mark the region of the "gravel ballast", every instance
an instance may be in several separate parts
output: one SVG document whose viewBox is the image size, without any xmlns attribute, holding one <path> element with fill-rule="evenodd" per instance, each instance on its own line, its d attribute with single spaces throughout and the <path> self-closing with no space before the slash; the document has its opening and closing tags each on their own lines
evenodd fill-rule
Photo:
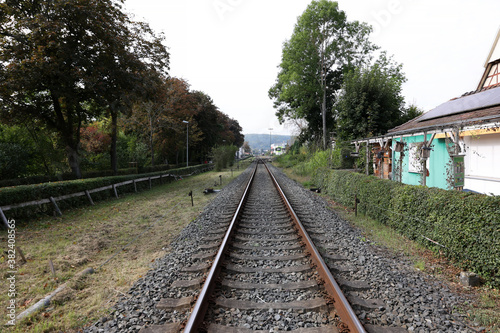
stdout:
<svg viewBox="0 0 500 333">
<path fill-rule="evenodd" d="M 364 281 L 370 286 L 368 290 L 347 292 L 348 296 L 364 299 L 379 299 L 383 305 L 371 310 L 353 307 L 363 324 L 380 325 L 405 328 L 410 332 L 477 332 L 465 325 L 466 317 L 453 311 L 466 300 L 461 296 L 454 293 L 444 284 L 423 273 L 416 270 L 408 260 L 381 250 L 375 246 L 364 241 L 361 233 L 336 215 L 329 207 L 325 200 L 294 182 L 273 167 L 275 174 L 307 228 L 315 232 L 311 234 L 319 250 L 346 257 L 340 262 L 327 261 L 336 277 L 349 281 Z M 210 230 L 220 229 L 222 220 L 232 213 L 228 207 L 229 202 L 236 203 L 241 195 L 242 185 L 247 179 L 250 172 L 250 167 L 239 177 L 217 194 L 216 198 L 208 205 L 196 220 L 189 224 L 170 246 L 170 253 L 154 263 L 154 267 L 130 289 L 127 296 L 122 297 L 112 309 L 109 315 L 84 330 L 84 332 L 137 332 L 146 325 L 161 325 L 167 323 L 185 321 L 189 315 L 188 311 L 166 311 L 155 308 L 161 298 L 182 298 L 197 295 L 197 289 L 181 288 L 173 288 L 172 284 L 179 280 L 193 279 L 203 275 L 181 271 L 185 267 L 205 263 L 206 259 L 192 259 L 193 254 L 198 252 L 198 246 L 207 243 L 206 237 Z M 234 313 L 235 320 L 246 323 L 245 327 L 254 328 L 253 320 L 262 321 L 263 313 Z M 300 202 L 301 206 L 296 208 L 293 202 Z M 338 269 L 339 264 L 345 268 Z"/>
</svg>

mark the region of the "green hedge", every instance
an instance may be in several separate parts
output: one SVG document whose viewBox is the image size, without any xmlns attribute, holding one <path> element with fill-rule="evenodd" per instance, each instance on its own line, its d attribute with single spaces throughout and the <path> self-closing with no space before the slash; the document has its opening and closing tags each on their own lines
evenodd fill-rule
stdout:
<svg viewBox="0 0 500 333">
<path fill-rule="evenodd" d="M 4 180 L 0 180 L 0 188 L 5 187 L 25 185 L 38 184 L 46 182 L 54 182 L 61 181 L 76 180 L 75 174 L 71 173 L 63 173 L 63 174 L 48 176 L 42 175 L 11 179 Z M 85 179 L 101 177 L 106 177 L 113 176 L 113 170 L 100 170 L 98 171 L 90 171 L 82 173 L 82 178 Z M 123 169 L 119 169 L 116 175 L 124 175 L 137 174 L 137 168 L 127 168 Z"/>
<path fill-rule="evenodd" d="M 354 198 L 356 194 L 360 200 L 358 209 L 374 219 L 392 227 L 404 235 L 431 249 L 444 251 L 448 256 L 454 259 L 465 269 L 469 269 L 479 274 L 495 287 L 500 286 L 500 197 L 431 188 L 421 186 L 403 185 L 396 182 L 344 171 L 337 171 L 326 169 L 318 169 L 312 178 L 316 185 L 338 202 L 348 207 L 354 207 Z M 427 240 L 423 236 L 442 244 L 443 248 Z"/>
<path fill-rule="evenodd" d="M 154 172 L 156 173 L 139 174 L 124 176 L 103 177 L 98 178 L 47 183 L 0 188 L 0 206 L 4 206 L 45 199 L 80 192 L 123 182 L 129 180 L 160 175 L 166 172 Z M 52 205 L 48 204 L 31 206 L 9 210 L 5 212 L 8 217 L 15 218 L 22 218 L 32 216 L 39 213 L 51 213 L 53 209 Z M 62 210 L 78 206 L 90 204 L 86 196 L 82 196 L 74 198 L 58 201 L 58 205 Z M 197 165 L 168 171 L 169 174 L 180 176 L 200 172 L 208 166 L 206 165 Z M 94 202 L 106 199 L 114 196 L 113 190 L 105 190 L 107 191 L 96 192 L 91 195 Z M 117 187 L 118 194 L 135 192 L 133 184 Z M 137 183 L 137 189 L 141 190 L 149 188 L 149 183 L 145 181 Z M 152 180 L 153 185 L 160 184 L 160 179 Z M 173 177 L 168 179 L 164 177 L 161 181 L 164 182 L 171 181 Z"/>
</svg>

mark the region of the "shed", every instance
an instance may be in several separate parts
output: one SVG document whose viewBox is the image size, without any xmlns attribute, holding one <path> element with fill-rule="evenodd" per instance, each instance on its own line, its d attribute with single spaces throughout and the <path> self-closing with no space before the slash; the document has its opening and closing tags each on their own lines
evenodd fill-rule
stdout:
<svg viewBox="0 0 500 333">
<path fill-rule="evenodd" d="M 381 167 L 374 165 L 375 170 L 383 170 L 385 163 L 392 165 L 392 175 L 386 177 L 383 172 L 378 172 L 382 176 L 408 184 L 418 185 L 418 184 L 446 189 L 467 190 L 487 194 L 500 195 L 500 30 L 499 30 L 487 59 L 484 72 L 475 91 L 470 92 L 446 102 L 424 114 L 388 131 L 386 135 L 375 138 L 357 140 L 356 145 L 360 142 L 377 143 L 379 147 L 388 147 L 390 159 L 385 157 Z"/>
</svg>

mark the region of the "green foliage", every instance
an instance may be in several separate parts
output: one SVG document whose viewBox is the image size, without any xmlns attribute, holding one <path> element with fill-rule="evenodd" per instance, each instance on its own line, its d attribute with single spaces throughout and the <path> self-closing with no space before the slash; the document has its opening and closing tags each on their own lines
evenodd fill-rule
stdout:
<svg viewBox="0 0 500 333">
<path fill-rule="evenodd" d="M 354 69 L 345 75 L 342 91 L 335 107 L 338 113 L 337 130 L 338 137 L 343 140 L 347 140 L 385 134 L 388 130 L 402 123 L 403 115 L 404 99 L 401 94 L 402 86 L 406 79 L 402 71 L 402 65 L 394 63 L 383 51 L 378 61 L 371 67 Z"/>
<path fill-rule="evenodd" d="M 455 191 L 449 191 L 419 186 L 404 186 L 393 191 L 390 225 L 409 237 L 436 250 L 442 250 L 455 259 L 466 269 L 471 269 L 483 277 L 496 287 L 500 286 L 500 197 L 482 195 Z M 445 246 L 445 250 L 422 237 L 423 235 Z"/>
<path fill-rule="evenodd" d="M 235 145 L 230 145 L 228 146 L 219 146 L 212 149 L 212 154 L 213 162 L 215 165 L 215 170 L 220 171 L 225 168 L 232 166 L 234 164 L 235 154 L 238 149 Z"/>
<path fill-rule="evenodd" d="M 355 165 L 355 160 L 350 154 L 355 150 L 351 146 L 349 142 L 337 142 L 332 152 L 332 159 L 331 164 L 332 168 L 337 169 L 352 169 Z"/>
<path fill-rule="evenodd" d="M 374 219 L 392 227 L 404 235 L 432 249 L 442 251 L 455 260 L 466 269 L 470 269 L 479 274 L 495 287 L 500 286 L 500 197 L 482 195 L 417 186 L 406 185 L 346 171 L 335 171 L 325 168 L 316 170 L 313 176 L 314 183 L 338 202 L 353 209 L 355 194 L 360 201 L 358 209 Z M 445 249 L 427 240 L 424 236 L 445 246 Z"/>
<path fill-rule="evenodd" d="M 269 89 L 269 97 L 273 99 L 277 117 L 282 122 L 291 119 L 305 119 L 308 124 L 303 133 L 310 140 L 326 139 L 326 129 L 334 129 L 335 118 L 332 112 L 335 99 L 335 93 L 340 89 L 344 73 L 352 66 L 358 66 L 366 61 L 375 46 L 369 42 L 368 37 L 371 29 L 368 25 L 355 21 L 348 21 L 345 12 L 340 10 L 337 2 L 324 0 L 311 2 L 303 14 L 299 17 L 290 40 L 284 43 L 282 53 L 282 60 L 276 83 Z"/>
<path fill-rule="evenodd" d="M 311 155 L 308 159 L 301 163 L 297 164 L 294 168 L 295 173 L 301 176 L 309 175 L 315 172 L 319 168 L 328 166 L 329 162 L 329 151 L 318 151 Z"/>
<path fill-rule="evenodd" d="M 147 144 L 141 141 L 134 135 L 125 136 L 124 134 L 120 134 L 118 138 L 118 142 L 122 142 L 124 150 L 119 150 L 119 154 L 120 160 L 126 160 L 130 162 L 136 162 L 138 167 L 141 168 L 147 165 L 150 161 L 149 150 Z"/>
<path fill-rule="evenodd" d="M 412 103 L 411 105 L 407 106 L 403 109 L 403 114 L 400 120 L 401 124 L 405 123 L 421 115 L 425 112 Z"/>
<path fill-rule="evenodd" d="M 126 112 L 132 99 L 142 95 L 149 87 L 153 77 L 160 77 L 168 71 L 169 53 L 163 44 L 163 37 L 155 35 L 146 24 L 133 21 L 122 10 L 122 2 L 99 0 L 94 1 L 74 0 L 34 1 L 21 0 L 2 2 L 0 49 L 0 117 L 10 123 L 25 124 L 35 120 L 57 133 L 65 148 L 69 165 L 78 178 L 81 173 L 79 163 L 80 128 L 85 122 L 98 117 L 107 110 L 115 121 L 117 114 Z M 112 139 L 117 131 L 112 130 Z"/>
<path fill-rule="evenodd" d="M 122 176 L 114 176 L 97 178 L 55 182 L 32 185 L 24 185 L 13 187 L 8 187 L 0 188 L 0 206 L 12 205 L 25 202 L 35 201 L 46 199 L 93 189 L 135 179 L 154 176 L 165 173 L 166 172 L 155 172 L 146 174 L 137 174 Z M 20 208 L 7 211 L 9 216 L 14 218 L 31 216 L 41 213 L 50 213 L 54 210 L 51 204 L 44 204 Z M 63 200 L 58 202 L 59 209 L 65 209 L 88 204 L 86 196 L 79 197 Z M 208 166 L 200 165 L 171 170 L 167 173 L 174 175 L 186 175 L 196 172 L 200 172 Z M 114 196 L 113 190 L 107 190 L 91 194 L 94 201 L 103 200 Z M 118 188 L 118 193 L 130 193 L 134 192 L 134 187 L 132 183 Z M 149 183 L 147 181 L 137 183 L 138 190 L 149 188 Z M 174 177 L 162 178 L 162 182 L 172 181 Z M 153 180 L 153 184 L 160 184 L 160 179 Z M 134 170 L 123 170 L 128 173 Z"/>
<path fill-rule="evenodd" d="M 28 165 L 30 164 L 32 157 L 32 153 L 19 144 L 13 143 L 0 142 L 0 173 L 2 177 L 9 178 L 16 178 L 26 174 Z"/>
<path fill-rule="evenodd" d="M 285 168 L 289 168 L 293 167 L 302 162 L 305 162 L 307 158 L 307 154 L 303 154 L 299 152 L 295 152 L 297 153 L 287 153 L 279 156 L 275 158 L 276 162 L 282 167 Z"/>
<path fill-rule="evenodd" d="M 30 176 L 40 174 L 50 175 L 55 173 L 59 163 L 57 161 L 63 160 L 63 154 L 54 149 L 53 134 L 41 126 L 36 126 L 32 124 L 24 126 L 8 126 L 4 124 L 0 124 L 0 162 L 0 181 L 6 179 Z"/>
</svg>

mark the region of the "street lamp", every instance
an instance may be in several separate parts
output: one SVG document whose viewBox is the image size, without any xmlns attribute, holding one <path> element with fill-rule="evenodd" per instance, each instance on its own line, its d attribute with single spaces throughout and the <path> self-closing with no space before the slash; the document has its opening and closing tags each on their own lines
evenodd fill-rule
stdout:
<svg viewBox="0 0 500 333">
<path fill-rule="evenodd" d="M 188 142 L 189 135 L 189 121 L 183 120 L 183 124 L 184 122 L 186 125 L 187 130 L 186 143 L 187 148 L 186 155 L 186 165 L 187 167 L 189 166 L 188 162 L 189 164 L 189 140 Z"/>
<path fill-rule="evenodd" d="M 268 130 L 270 131 L 270 156 L 272 156 L 272 146 L 271 139 L 271 135 L 273 128 L 269 128 Z"/>
</svg>

